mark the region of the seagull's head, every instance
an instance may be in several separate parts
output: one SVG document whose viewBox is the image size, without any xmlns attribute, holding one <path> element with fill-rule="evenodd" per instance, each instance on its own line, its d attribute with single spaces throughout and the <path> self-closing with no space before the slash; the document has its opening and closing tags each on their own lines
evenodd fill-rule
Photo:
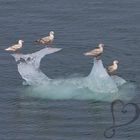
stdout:
<svg viewBox="0 0 140 140">
<path fill-rule="evenodd" d="M 120 62 L 118 60 L 114 60 L 113 63 L 114 64 L 118 64 Z"/>
<path fill-rule="evenodd" d="M 99 44 L 98 47 L 100 50 L 100 51 L 104 52 L 103 51 L 105 45 L 103 44 Z"/>
<path fill-rule="evenodd" d="M 100 48 L 103 48 L 105 45 L 101 43 L 97 46 Z"/>
<path fill-rule="evenodd" d="M 21 44 L 25 41 L 22 40 L 19 40 L 18 43 Z"/>
<path fill-rule="evenodd" d="M 54 35 L 54 31 L 50 31 L 50 35 Z"/>
</svg>

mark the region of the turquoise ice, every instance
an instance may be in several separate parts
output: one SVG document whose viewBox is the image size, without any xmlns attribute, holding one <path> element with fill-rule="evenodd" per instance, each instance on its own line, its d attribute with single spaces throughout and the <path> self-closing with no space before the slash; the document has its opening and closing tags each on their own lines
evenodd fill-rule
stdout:
<svg viewBox="0 0 140 140">
<path fill-rule="evenodd" d="M 45 55 L 53 53 L 62 50 L 58 48 L 49 48 L 47 47 L 37 52 L 30 54 L 14 54 L 12 55 L 15 59 L 17 63 L 18 71 L 24 81 L 23 84 L 26 85 L 31 85 L 25 90 L 28 95 L 42 98 L 55 99 L 90 99 L 107 101 L 111 101 L 115 99 L 121 99 L 130 100 L 134 95 L 135 86 L 131 83 L 128 82 L 122 78 L 116 75 L 112 76 L 108 75 L 103 65 L 102 60 L 98 60 L 94 59 L 93 61 L 93 65 L 92 69 L 90 73 L 87 77 L 80 77 L 64 79 L 51 79 L 40 70 L 40 62 L 41 60 Z"/>
</svg>

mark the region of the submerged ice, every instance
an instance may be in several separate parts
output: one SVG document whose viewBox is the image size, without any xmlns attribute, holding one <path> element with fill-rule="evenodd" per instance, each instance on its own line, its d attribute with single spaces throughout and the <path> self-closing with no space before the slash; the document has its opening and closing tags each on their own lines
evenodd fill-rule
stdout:
<svg viewBox="0 0 140 140">
<path fill-rule="evenodd" d="M 53 99 L 86 99 L 105 100 L 109 101 L 111 100 L 124 98 L 122 99 L 128 99 L 128 100 L 132 98 L 135 87 L 134 85 L 127 82 L 122 78 L 116 75 L 112 76 L 108 75 L 103 65 L 102 60 L 98 60 L 94 59 L 93 66 L 93 67 L 90 73 L 87 77 L 80 77 L 65 79 L 51 79 L 40 70 L 40 62 L 41 60 L 45 55 L 53 53 L 58 51 L 62 49 L 56 48 L 49 48 L 47 47 L 37 52 L 30 54 L 14 54 L 12 55 L 15 59 L 17 63 L 18 71 L 22 77 L 23 81 L 24 79 L 24 84 L 28 85 L 32 85 L 26 89 L 29 89 L 26 91 L 28 95 L 39 97 Z"/>
</svg>

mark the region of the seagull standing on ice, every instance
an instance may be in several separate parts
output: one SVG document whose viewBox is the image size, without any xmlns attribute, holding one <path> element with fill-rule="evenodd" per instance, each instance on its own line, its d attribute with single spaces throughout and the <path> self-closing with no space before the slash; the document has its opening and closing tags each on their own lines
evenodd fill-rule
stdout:
<svg viewBox="0 0 140 140">
<path fill-rule="evenodd" d="M 49 36 L 44 37 L 35 41 L 35 42 L 43 45 L 47 45 L 52 43 L 54 39 L 54 32 L 52 31 L 50 31 Z"/>
<path fill-rule="evenodd" d="M 6 48 L 8 49 L 4 49 L 7 51 L 11 51 L 15 52 L 20 49 L 22 48 L 23 44 L 21 43 L 25 42 L 23 40 L 19 40 L 18 43 L 19 44 L 11 45 L 13 46 Z"/>
<path fill-rule="evenodd" d="M 116 60 L 114 60 L 112 65 L 111 65 L 107 67 L 107 72 L 111 75 L 115 73 L 118 68 L 118 63 L 120 63 Z"/>
<path fill-rule="evenodd" d="M 97 58 L 98 60 L 99 58 L 99 57 L 103 52 L 103 50 L 104 44 L 99 44 L 98 47 L 88 52 L 84 53 L 84 55 L 88 56 L 92 56 Z"/>
</svg>

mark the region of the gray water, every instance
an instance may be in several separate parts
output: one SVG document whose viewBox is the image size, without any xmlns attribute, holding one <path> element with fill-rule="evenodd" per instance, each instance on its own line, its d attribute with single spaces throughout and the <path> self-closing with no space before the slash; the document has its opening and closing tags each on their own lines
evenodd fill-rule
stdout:
<svg viewBox="0 0 140 140">
<path fill-rule="evenodd" d="M 36 98 L 37 97 L 24 96 L 23 92 L 26 87 L 22 85 L 22 79 L 18 72 L 16 63 L 11 55 L 3 50 L 19 39 L 23 39 L 25 42 L 21 53 L 31 53 L 43 48 L 43 46 L 38 46 L 33 44 L 33 41 L 40 37 L 45 35 L 52 30 L 55 32 L 55 39 L 51 47 L 63 48 L 63 50 L 43 58 L 41 62 L 41 70 L 51 78 L 65 78 L 77 75 L 82 76 L 87 76 L 92 68 L 92 58 L 86 57 L 82 54 L 95 47 L 99 43 L 103 43 L 107 45 L 103 54 L 102 59 L 105 65 L 110 64 L 115 59 L 119 59 L 119 70 L 117 74 L 126 80 L 134 83 L 137 87 L 136 92 L 136 96 L 130 101 L 139 105 L 140 81 L 139 69 L 140 67 L 139 59 L 140 33 L 140 0 L 119 0 L 115 1 L 95 0 L 88 0 L 84 1 L 78 0 L 58 0 L 60 1 L 52 0 L 42 0 L 36 1 L 30 0 L 0 0 L 0 84 L 0 139 L 3 140 L 90 140 L 94 139 L 101 140 L 108 139 L 104 137 L 104 131 L 112 125 L 112 116 L 110 110 L 111 103 L 107 102 L 92 100 L 52 100 Z M 138 119 L 133 123 L 116 129 L 116 135 L 110 139 L 117 140 L 139 140 L 140 121 Z M 120 114 L 117 119 L 119 120 L 119 124 L 125 123 L 133 118 L 134 111 L 130 108 L 128 114 L 124 115 Z"/>
</svg>

